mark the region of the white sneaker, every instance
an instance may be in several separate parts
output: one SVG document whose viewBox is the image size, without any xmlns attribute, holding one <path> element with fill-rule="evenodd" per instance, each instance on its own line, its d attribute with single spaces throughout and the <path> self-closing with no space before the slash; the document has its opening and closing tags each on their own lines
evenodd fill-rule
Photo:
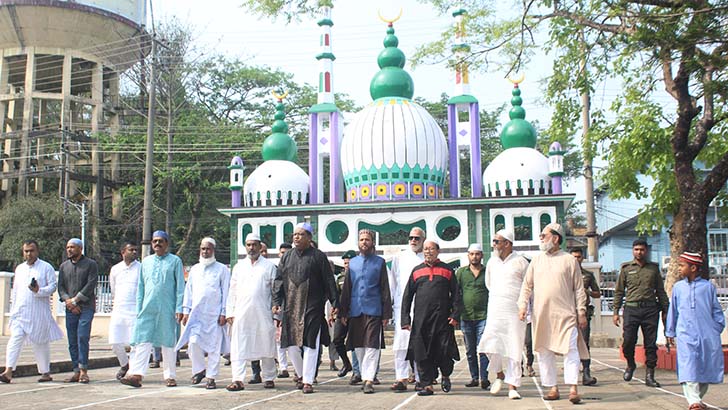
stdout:
<svg viewBox="0 0 728 410">
<path fill-rule="evenodd" d="M 503 380 L 496 378 L 492 385 L 491 384 L 490 392 L 492 395 L 496 395 L 501 389 L 503 385 Z"/>
<path fill-rule="evenodd" d="M 521 396 L 517 390 L 510 389 L 508 395 L 509 399 L 516 400 L 521 399 Z"/>
</svg>

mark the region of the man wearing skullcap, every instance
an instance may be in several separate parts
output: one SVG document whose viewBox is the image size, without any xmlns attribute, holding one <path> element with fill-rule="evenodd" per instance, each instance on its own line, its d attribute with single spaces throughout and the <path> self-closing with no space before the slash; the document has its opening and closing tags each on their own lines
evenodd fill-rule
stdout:
<svg viewBox="0 0 728 410">
<path fill-rule="evenodd" d="M 486 284 L 484 268 L 482 261 L 483 256 L 482 245 L 478 243 L 470 244 L 467 255 L 469 264 L 458 269 L 455 274 L 462 296 L 461 317 L 460 325 L 465 343 L 466 353 L 471 379 L 465 386 L 470 387 L 476 387 L 480 385 L 484 388 L 489 387 L 488 372 L 488 357 L 484 354 L 478 354 L 477 348 L 486 325 L 487 310 L 488 306 L 489 290 Z"/>
<path fill-rule="evenodd" d="M 620 325 L 619 310 L 624 305 L 623 341 L 622 352 L 627 361 L 627 366 L 623 375 L 624 381 L 630 381 L 636 368 L 634 357 L 639 328 L 641 328 L 644 336 L 645 362 L 646 369 L 645 384 L 650 387 L 660 387 L 660 383 L 655 380 L 654 373 L 657 362 L 657 347 L 656 343 L 658 326 L 661 312 L 664 324 L 668 310 L 669 300 L 664 288 L 664 284 L 658 264 L 648 261 L 647 241 L 638 239 L 633 242 L 632 250 L 634 259 L 621 265 L 620 271 L 614 293 L 614 310 L 613 321 L 616 327 Z"/>
<path fill-rule="evenodd" d="M 151 243 L 154 253 L 143 259 L 139 277 L 136 308 L 137 318 L 131 343 L 133 347 L 130 357 L 130 364 L 127 376 L 119 380 L 123 384 L 141 388 L 142 377 L 147 373 L 149 357 L 154 347 L 161 347 L 164 380 L 167 387 L 176 387 L 176 354 L 174 349 L 178 333 L 177 323 L 181 322 L 183 315 L 182 310 L 185 287 L 183 265 L 181 259 L 168 251 L 170 242 L 168 233 L 158 230 L 153 233 Z"/>
<path fill-rule="evenodd" d="M 176 346 L 176 351 L 188 344 L 187 351 L 190 357 L 193 376 L 191 380 L 192 384 L 199 384 L 203 378 L 207 378 L 206 389 L 216 389 L 215 379 L 219 371 L 221 353 L 227 353 L 229 345 L 225 331 L 226 319 L 226 308 L 230 283 L 230 272 L 226 265 L 216 261 L 215 254 L 216 241 L 212 238 L 206 237 L 201 240 L 199 262 L 191 267 L 184 292 L 182 324 L 186 326 Z M 204 362 L 207 354 L 207 363 Z"/>
<path fill-rule="evenodd" d="M 325 254 L 311 245 L 313 237 L 313 227 L 307 223 L 300 223 L 294 228 L 293 243 L 294 248 L 284 254 L 279 263 L 279 278 L 275 283 L 273 304 L 275 313 L 281 313 L 281 348 L 288 348 L 289 356 L 296 372 L 301 378 L 296 385 L 306 394 L 314 392 L 312 385 L 315 377 L 318 359 L 318 350 L 320 346 L 321 330 L 324 325 L 324 307 L 326 299 L 333 305 L 332 314 L 338 314 L 338 294 L 333 274 L 328 259 Z"/>
<path fill-rule="evenodd" d="M 530 297 L 533 295 L 532 325 L 533 347 L 538 354 L 541 384 L 549 389 L 543 400 L 558 400 L 560 396 L 557 383 L 555 354 L 563 355 L 564 379 L 565 384 L 570 385 L 569 400 L 574 404 L 582 402 L 577 388 L 580 360 L 589 358 L 587 349 L 578 329 L 586 328 L 586 298 L 581 271 L 575 258 L 560 248 L 566 238 L 562 225 L 553 222 L 544 228 L 539 236 L 541 253 L 535 256 L 529 265 L 518 301 L 520 319 L 525 321 Z"/>
<path fill-rule="evenodd" d="M 508 395 L 510 399 L 521 399 L 520 394 L 517 390 L 521 383 L 521 367 L 522 353 L 526 331 L 526 323 L 520 320 L 518 308 L 518 299 L 529 262 L 520 254 L 513 249 L 514 235 L 512 231 L 506 229 L 497 231 L 492 240 L 493 253 L 486 265 L 485 274 L 485 283 L 489 290 L 488 311 L 488 318 L 478 350 L 479 353 L 486 354 L 490 360 L 489 370 L 497 372 L 498 375 L 490 389 L 491 394 L 496 395 L 500 390 L 504 382 L 509 386 Z"/>
<path fill-rule="evenodd" d="M 72 382 L 89 383 L 88 370 L 88 364 L 89 346 L 91 327 L 95 311 L 95 305 L 96 287 L 98 279 L 98 267 L 96 261 L 83 255 L 84 244 L 80 239 L 72 238 L 67 242 L 66 249 L 67 260 L 62 263 L 59 268 L 58 291 L 60 300 L 65 303 L 66 313 L 66 326 L 69 351 L 71 358 L 74 374 L 65 382 Z"/>
<path fill-rule="evenodd" d="M 275 328 L 272 309 L 272 291 L 278 271 L 276 265 L 261 255 L 262 244 L 259 235 L 252 233 L 245 237 L 246 258 L 237 262 L 233 269 L 227 304 L 228 321 L 231 325 L 231 345 L 232 383 L 226 387 L 230 391 L 243 391 L 247 365 L 253 360 L 259 360 L 261 365 L 261 376 L 265 388 L 275 388 L 276 369 L 274 358 L 276 357 Z"/>
<path fill-rule="evenodd" d="M 363 389 L 364 394 L 374 393 L 373 385 L 377 370 L 381 348 L 383 347 L 383 329 L 391 318 L 392 312 L 392 303 L 390 293 L 386 263 L 384 259 L 376 254 L 374 244 L 374 232 L 365 229 L 360 231 L 358 237 L 359 255 L 351 259 L 342 288 L 340 307 L 343 322 L 348 325 L 347 347 L 351 350 L 355 350 L 357 356 L 360 360 L 361 376 L 364 382 Z"/>
<path fill-rule="evenodd" d="M 689 405 L 689 410 L 701 410 L 708 407 L 701 400 L 707 392 L 709 384 L 722 384 L 724 376 L 724 359 L 720 335 L 725 327 L 725 317 L 718 299 L 715 286 L 700 275 L 703 268 L 703 259 L 701 253 L 683 252 L 678 259 L 678 271 L 681 279 L 672 289 L 665 329 L 665 334 L 669 344 L 677 344 L 677 376 Z"/>
<path fill-rule="evenodd" d="M 451 388 L 450 376 L 454 367 L 454 361 L 460 359 L 456 340 L 454 334 L 454 328 L 457 324 L 460 316 L 460 291 L 454 273 L 450 267 L 439 259 L 439 244 L 432 240 L 426 240 L 423 247 L 424 261 L 413 269 L 403 294 L 401 312 L 401 326 L 411 331 L 409 341 L 409 347 L 406 359 L 416 361 L 422 389 L 416 393 L 421 396 L 433 395 L 433 382 L 436 378 L 439 370 L 442 376 L 441 385 L 442 390 L 447 393 Z M 410 315 L 415 296 L 414 315 Z"/>
</svg>

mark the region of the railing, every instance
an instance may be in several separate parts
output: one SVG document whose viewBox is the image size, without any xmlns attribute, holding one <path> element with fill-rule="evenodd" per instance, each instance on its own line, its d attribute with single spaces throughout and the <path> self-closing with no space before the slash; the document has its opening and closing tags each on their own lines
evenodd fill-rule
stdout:
<svg viewBox="0 0 728 410">
<path fill-rule="evenodd" d="M 108 274 L 99 274 L 96 289 L 96 308 L 95 310 L 96 314 L 110 314 L 112 310 L 113 304 Z M 58 316 L 65 316 L 65 309 L 64 304 L 60 300 L 56 298 L 56 311 Z"/>
<path fill-rule="evenodd" d="M 614 288 L 601 288 L 602 296 L 600 300 L 601 302 L 601 315 L 612 315 L 614 311 Z M 724 288 L 718 288 L 718 300 L 724 312 L 728 310 L 728 289 Z"/>
</svg>

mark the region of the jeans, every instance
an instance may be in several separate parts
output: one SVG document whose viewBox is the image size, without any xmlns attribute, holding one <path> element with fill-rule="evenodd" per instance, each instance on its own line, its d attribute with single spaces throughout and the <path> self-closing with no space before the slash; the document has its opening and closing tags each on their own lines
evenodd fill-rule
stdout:
<svg viewBox="0 0 728 410">
<path fill-rule="evenodd" d="M 484 381 L 488 380 L 488 373 L 487 369 L 489 364 L 489 360 L 485 354 L 477 354 L 477 348 L 479 343 L 487 320 L 461 320 L 460 326 L 463 334 L 466 347 L 466 354 L 469 368 L 472 379 Z"/>
<path fill-rule="evenodd" d="M 68 341 L 68 346 L 74 372 L 78 372 L 80 369 L 88 369 L 89 349 L 89 345 L 91 326 L 95 311 L 94 306 L 83 307 L 80 314 L 74 314 L 66 309 L 66 326 Z"/>
</svg>

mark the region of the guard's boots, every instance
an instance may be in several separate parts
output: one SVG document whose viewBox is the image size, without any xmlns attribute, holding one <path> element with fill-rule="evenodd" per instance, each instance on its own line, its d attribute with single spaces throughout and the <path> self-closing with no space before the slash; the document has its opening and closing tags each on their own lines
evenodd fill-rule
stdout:
<svg viewBox="0 0 728 410">
<path fill-rule="evenodd" d="M 628 360 L 628 365 L 624 372 L 623 377 L 624 381 L 630 381 L 636 368 L 636 363 L 632 360 Z"/>
<path fill-rule="evenodd" d="M 661 384 L 655 380 L 654 375 L 655 369 L 653 368 L 646 368 L 645 384 L 649 387 L 661 387 Z"/>
<path fill-rule="evenodd" d="M 336 348 L 338 354 L 341 359 L 343 364 L 342 368 L 338 371 L 338 377 L 345 377 L 348 372 L 352 370 L 352 366 L 347 353 L 345 345 L 337 345 Z"/>
<path fill-rule="evenodd" d="M 596 384 L 597 383 L 597 379 L 596 378 L 591 376 L 590 371 L 590 360 L 582 360 L 583 371 L 582 384 L 585 386 L 591 386 Z"/>
</svg>

